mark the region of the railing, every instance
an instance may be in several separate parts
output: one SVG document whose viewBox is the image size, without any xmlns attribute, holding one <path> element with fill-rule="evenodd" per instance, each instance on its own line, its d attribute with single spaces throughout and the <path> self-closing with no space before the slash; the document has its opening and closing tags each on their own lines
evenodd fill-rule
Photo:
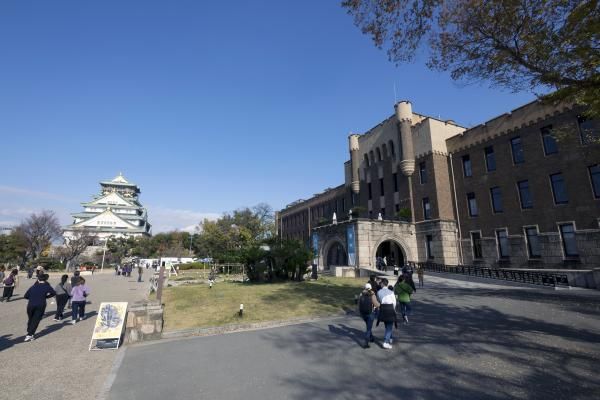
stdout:
<svg viewBox="0 0 600 400">
<path fill-rule="evenodd" d="M 560 287 L 568 287 L 569 285 L 567 274 L 559 274 L 540 271 L 530 271 L 510 269 L 501 269 L 475 266 L 455 265 L 449 265 L 433 263 L 409 263 L 413 266 L 418 266 L 423 267 L 425 271 L 444 273 L 451 273 L 477 277 L 525 283 L 543 286 Z"/>
</svg>

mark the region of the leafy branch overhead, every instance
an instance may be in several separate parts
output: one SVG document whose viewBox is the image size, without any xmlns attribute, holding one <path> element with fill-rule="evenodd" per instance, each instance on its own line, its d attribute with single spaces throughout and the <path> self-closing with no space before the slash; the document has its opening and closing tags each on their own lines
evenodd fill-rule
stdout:
<svg viewBox="0 0 600 400">
<path fill-rule="evenodd" d="M 429 52 L 427 64 L 432 70 L 449 71 L 453 79 L 468 82 L 486 81 L 515 91 L 549 89 L 556 92 L 544 97 L 549 101 L 574 101 L 589 106 L 589 116 L 600 117 L 600 8 L 597 0 L 514 0 L 508 1 L 486 0 L 447 1 L 441 0 L 344 0 L 341 5 L 354 17 L 354 22 L 363 32 L 371 37 L 378 48 L 386 48 L 391 62 L 400 63 L 412 61 L 427 44 Z"/>
</svg>

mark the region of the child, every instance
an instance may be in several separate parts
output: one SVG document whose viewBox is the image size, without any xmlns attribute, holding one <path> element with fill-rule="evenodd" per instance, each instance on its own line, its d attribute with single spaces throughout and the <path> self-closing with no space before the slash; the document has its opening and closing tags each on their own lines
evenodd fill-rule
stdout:
<svg viewBox="0 0 600 400">
<path fill-rule="evenodd" d="M 398 280 L 394 288 L 394 291 L 398 299 L 400 307 L 401 313 L 403 317 L 405 324 L 408 324 L 408 316 L 411 311 L 410 303 L 411 299 L 410 296 L 413 292 L 412 287 L 407 283 L 404 275 L 401 275 Z"/>
<path fill-rule="evenodd" d="M 57 306 L 56 313 L 54 319 L 57 322 L 63 320 L 63 315 L 64 309 L 70 297 L 71 286 L 68 282 L 68 276 L 69 275 L 65 274 L 61 276 L 61 281 L 54 289 L 56 293 Z"/>
<path fill-rule="evenodd" d="M 10 301 L 10 297 L 12 297 L 14 290 L 18 283 L 18 269 L 13 269 L 7 278 L 3 279 L 4 289 L 2 298 L 0 301 L 4 301 L 5 298 L 7 303 Z"/>
<path fill-rule="evenodd" d="M 34 336 L 40 322 L 44 315 L 46 304 L 46 299 L 55 296 L 56 294 L 52 287 L 48 283 L 48 274 L 43 273 L 38 275 L 37 281 L 30 287 L 24 295 L 24 298 L 28 300 L 27 311 L 28 318 L 27 329 L 27 334 L 24 340 L 26 342 L 34 340 Z"/>
<path fill-rule="evenodd" d="M 76 285 L 72 287 L 71 293 L 72 315 L 72 319 L 71 324 L 75 324 L 75 323 L 84 319 L 85 315 L 85 309 L 86 299 L 90 292 L 89 288 L 85 284 L 85 279 L 82 277 L 80 277 Z"/>
</svg>

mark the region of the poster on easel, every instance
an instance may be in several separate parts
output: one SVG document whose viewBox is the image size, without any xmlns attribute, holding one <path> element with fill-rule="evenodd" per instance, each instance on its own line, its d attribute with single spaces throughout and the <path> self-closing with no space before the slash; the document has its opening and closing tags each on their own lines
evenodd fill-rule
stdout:
<svg viewBox="0 0 600 400">
<path fill-rule="evenodd" d="M 103 302 L 100 305 L 91 340 L 89 350 L 118 349 L 120 342 L 126 317 L 128 302 Z"/>
</svg>

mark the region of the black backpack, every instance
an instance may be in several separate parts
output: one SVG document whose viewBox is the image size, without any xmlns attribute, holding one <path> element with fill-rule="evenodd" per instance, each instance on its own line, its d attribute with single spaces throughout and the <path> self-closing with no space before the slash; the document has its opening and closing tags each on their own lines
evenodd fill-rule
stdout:
<svg viewBox="0 0 600 400">
<path fill-rule="evenodd" d="M 371 294 L 368 294 L 362 293 L 359 299 L 359 309 L 360 313 L 364 315 L 369 314 L 373 312 L 374 307 Z"/>
</svg>

